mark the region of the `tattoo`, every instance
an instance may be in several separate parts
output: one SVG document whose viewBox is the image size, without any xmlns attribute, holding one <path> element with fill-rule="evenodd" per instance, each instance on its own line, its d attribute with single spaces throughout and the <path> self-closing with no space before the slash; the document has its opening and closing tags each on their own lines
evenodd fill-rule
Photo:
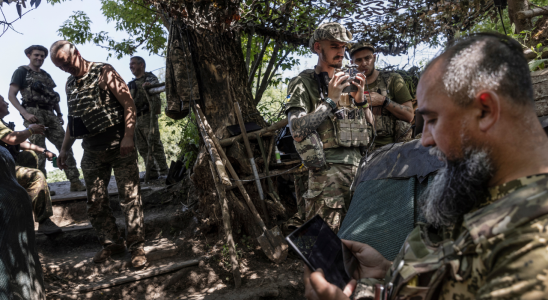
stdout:
<svg viewBox="0 0 548 300">
<path fill-rule="evenodd" d="M 318 128 L 321 123 L 327 118 L 332 116 L 331 107 L 325 103 L 321 103 L 318 107 L 314 112 L 308 114 L 303 110 L 305 109 L 297 108 L 290 109 L 288 114 L 289 120 L 290 129 L 292 134 L 294 138 L 299 139 L 303 139 L 307 137 Z"/>
<path fill-rule="evenodd" d="M 412 111 L 408 106 L 402 105 L 394 101 L 390 100 L 387 106 L 389 106 L 393 108 L 398 108 L 406 112 L 412 112 Z"/>
</svg>

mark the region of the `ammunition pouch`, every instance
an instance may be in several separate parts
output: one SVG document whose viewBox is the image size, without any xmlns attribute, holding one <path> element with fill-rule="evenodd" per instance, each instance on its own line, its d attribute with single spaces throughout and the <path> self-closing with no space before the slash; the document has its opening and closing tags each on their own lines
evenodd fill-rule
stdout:
<svg viewBox="0 0 548 300">
<path fill-rule="evenodd" d="M 360 108 L 354 109 L 350 109 L 345 107 L 335 113 L 335 117 L 333 121 L 335 128 L 337 144 L 342 147 L 355 147 L 366 146 L 369 144 L 371 131 L 369 130 L 364 111 Z"/>
<path fill-rule="evenodd" d="M 314 132 L 306 138 L 300 142 L 293 141 L 296 149 L 298 153 L 301 158 L 304 165 L 309 169 L 313 171 L 321 170 L 326 166 L 326 162 L 324 150 L 324 146 L 320 138 L 320 135 L 316 132 Z"/>
<path fill-rule="evenodd" d="M 31 89 L 43 95 L 45 94 L 45 91 L 46 87 L 42 82 L 37 80 L 38 81 L 34 81 L 30 87 L 31 87 Z"/>
<path fill-rule="evenodd" d="M 395 142 L 397 143 L 402 142 L 406 142 L 412 140 L 412 136 L 413 132 L 411 129 L 412 125 L 408 122 L 400 120 L 396 120 L 395 125 Z"/>
<path fill-rule="evenodd" d="M 380 115 L 375 115 L 375 127 L 377 135 L 377 137 L 381 137 L 394 136 L 395 132 L 395 125 L 396 117 L 392 115 L 389 111 L 382 107 L 382 111 Z"/>
</svg>

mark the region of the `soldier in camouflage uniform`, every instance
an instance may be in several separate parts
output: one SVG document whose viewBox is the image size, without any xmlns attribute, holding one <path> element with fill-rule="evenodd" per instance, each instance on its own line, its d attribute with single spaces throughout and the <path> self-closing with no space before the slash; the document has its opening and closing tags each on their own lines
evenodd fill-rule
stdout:
<svg viewBox="0 0 548 300">
<path fill-rule="evenodd" d="M 344 241 L 360 262 L 353 277 L 359 282 L 351 281 L 344 291 L 328 283 L 321 272 L 304 271 L 307 299 L 347 299 L 353 293 L 353 299 L 448 299 L 548 299 L 546 276 L 548 272 L 547 244 L 548 238 L 548 138 L 536 116 L 531 76 L 520 43 L 506 36 L 494 32 L 473 35 L 457 41 L 425 68 L 417 88 L 418 112 L 423 115 L 425 123 L 421 140 L 424 146 L 433 146 L 431 152 L 446 162 L 446 166 L 440 170 L 420 199 L 427 224 L 419 224 L 409 235 L 393 263 L 386 260 L 374 249 L 358 242 Z"/>
<path fill-rule="evenodd" d="M 58 161 L 60 168 L 66 168 L 67 151 L 71 148 L 75 139 L 81 139 L 84 152 L 81 164 L 87 188 L 87 211 L 91 223 L 97 232 L 103 249 L 94 256 L 93 261 L 98 264 L 106 261 L 112 254 L 124 252 L 127 246 L 131 252 L 132 265 L 137 268 L 144 266 L 147 262 L 144 250 L 144 219 L 137 162 L 137 153 L 134 146 L 134 137 L 136 109 L 127 86 L 119 74 L 108 64 L 85 61 L 74 45 L 66 41 L 57 41 L 51 47 L 52 61 L 57 67 L 71 74 L 66 85 L 68 108 L 68 128 Z M 120 204 L 125 218 L 126 230 L 125 242 L 110 206 L 108 187 L 113 169 L 120 197 Z"/>
<path fill-rule="evenodd" d="M 8 97 L 13 106 L 19 111 L 24 119 L 24 126 L 28 128 L 30 124 L 38 123 L 48 127 L 44 135 L 33 135 L 29 138 L 30 142 L 43 148 L 46 148 L 46 137 L 59 151 L 62 145 L 65 134 L 64 130 L 62 126 L 64 123 L 59 105 L 60 97 L 53 89 L 57 86 L 49 74 L 40 68 L 48 54 L 48 50 L 44 46 L 34 45 L 25 49 L 25 53 L 30 61 L 29 65 L 20 67 L 13 73 Z M 68 167 L 65 171 L 66 177 L 71 183 L 70 191 L 84 191 L 85 189 L 79 179 L 80 175 L 71 150 L 67 161 Z M 45 167 L 46 156 L 39 153 L 39 168 L 47 178 Z M 22 104 L 17 99 L 17 94 L 21 91 L 22 99 Z M 57 115 L 53 114 L 55 109 Z"/>
<path fill-rule="evenodd" d="M 310 50 L 318 55 L 318 65 L 312 70 L 306 70 L 291 80 L 288 89 L 288 100 L 286 107 L 291 132 L 297 149 L 305 164 L 309 169 L 308 189 L 304 195 L 307 220 L 318 214 L 337 232 L 350 204 L 350 187 L 361 158 L 359 146 L 368 144 L 368 132 L 366 119 L 355 117 L 351 133 L 341 129 L 341 118 L 334 113 L 344 111 L 339 102 L 343 96 L 350 97 L 342 94 L 343 89 L 351 84 L 345 80 L 350 77 L 334 70 L 341 67 L 346 44 L 352 40 L 352 34 L 338 23 L 327 23 L 321 25 L 314 33 L 310 40 Z M 356 78 L 360 80 L 360 84 L 353 82 L 359 91 L 351 93 L 355 101 L 351 103 L 352 115 L 372 117 L 363 96 L 364 77 L 361 73 Z M 352 141 L 343 141 L 342 136 L 360 134 Z"/>
<path fill-rule="evenodd" d="M 368 98 L 371 103 L 373 115 L 375 116 L 375 128 L 376 132 L 375 143 L 375 149 L 390 143 L 399 142 L 410 140 L 412 134 L 410 122 L 414 119 L 412 102 L 412 98 L 408 89 L 402 77 L 398 73 L 381 71 L 375 69 L 376 56 L 375 51 L 375 47 L 365 42 L 360 42 L 353 45 L 349 51 L 352 63 L 356 64 L 359 71 L 366 75 L 367 79 L 367 86 L 369 94 Z"/>
<path fill-rule="evenodd" d="M 153 73 L 145 72 L 146 64 L 143 58 L 136 56 L 131 58 L 130 63 L 130 69 L 135 78 L 127 84 L 129 88 L 137 110 L 137 121 L 135 137 L 136 137 L 136 145 L 140 155 L 146 163 L 148 155 L 148 147 L 150 142 L 152 145 L 152 158 L 150 178 L 153 179 L 157 178 L 161 175 L 166 175 L 168 171 L 163 145 L 160 138 L 157 115 L 161 113 L 161 99 L 159 94 L 151 95 L 147 96 L 145 87 L 150 85 L 159 83 L 158 79 Z M 151 121 L 153 126 L 151 129 Z"/>
<path fill-rule="evenodd" d="M 16 162 L 15 173 L 18 184 L 25 188 L 31 200 L 34 214 L 34 220 L 39 223 L 38 231 L 48 235 L 58 233 L 62 231 L 50 218 L 53 214 L 50 192 L 44 175 L 38 168 L 38 158 L 35 152 L 44 154 L 49 161 L 57 155 L 41 147 L 31 144 L 25 140 L 33 134 L 37 135 L 44 134 L 45 129 L 43 125 L 35 124 L 31 124 L 28 129 L 21 131 L 13 131 L 2 119 L 9 114 L 8 108 L 8 104 L 1 95 L 0 97 L 0 146 L 8 149 Z"/>
</svg>

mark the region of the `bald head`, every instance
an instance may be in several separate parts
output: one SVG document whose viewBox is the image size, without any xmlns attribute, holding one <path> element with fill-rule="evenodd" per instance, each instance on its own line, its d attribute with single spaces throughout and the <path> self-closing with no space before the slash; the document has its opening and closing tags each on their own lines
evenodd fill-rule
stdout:
<svg viewBox="0 0 548 300">
<path fill-rule="evenodd" d="M 54 64 L 62 70 L 74 76 L 78 77 L 83 75 L 86 71 L 86 66 L 85 61 L 80 54 L 77 48 L 71 43 L 67 41 L 61 40 L 52 44 L 50 48 L 51 55 L 51 59 Z"/>
<path fill-rule="evenodd" d="M 73 44 L 65 40 L 59 40 L 52 44 L 50 48 L 51 56 L 57 56 L 58 52 L 62 52 L 69 55 L 73 53 L 76 48 Z"/>
</svg>

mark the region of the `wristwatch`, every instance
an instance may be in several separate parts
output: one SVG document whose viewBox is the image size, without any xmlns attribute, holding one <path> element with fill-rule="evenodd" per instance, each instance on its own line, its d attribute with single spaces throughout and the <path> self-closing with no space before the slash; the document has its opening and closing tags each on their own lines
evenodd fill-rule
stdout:
<svg viewBox="0 0 548 300">
<path fill-rule="evenodd" d="M 47 152 L 51 152 L 49 150 L 45 149 L 44 150 L 42 153 L 42 154 L 46 154 Z"/>
<path fill-rule="evenodd" d="M 383 108 L 387 106 L 389 104 L 390 100 L 388 97 L 385 97 L 385 99 L 382 105 Z"/>
<path fill-rule="evenodd" d="M 326 98 L 325 102 L 331 106 L 333 112 L 334 111 L 337 109 L 337 104 L 330 98 Z"/>
</svg>

